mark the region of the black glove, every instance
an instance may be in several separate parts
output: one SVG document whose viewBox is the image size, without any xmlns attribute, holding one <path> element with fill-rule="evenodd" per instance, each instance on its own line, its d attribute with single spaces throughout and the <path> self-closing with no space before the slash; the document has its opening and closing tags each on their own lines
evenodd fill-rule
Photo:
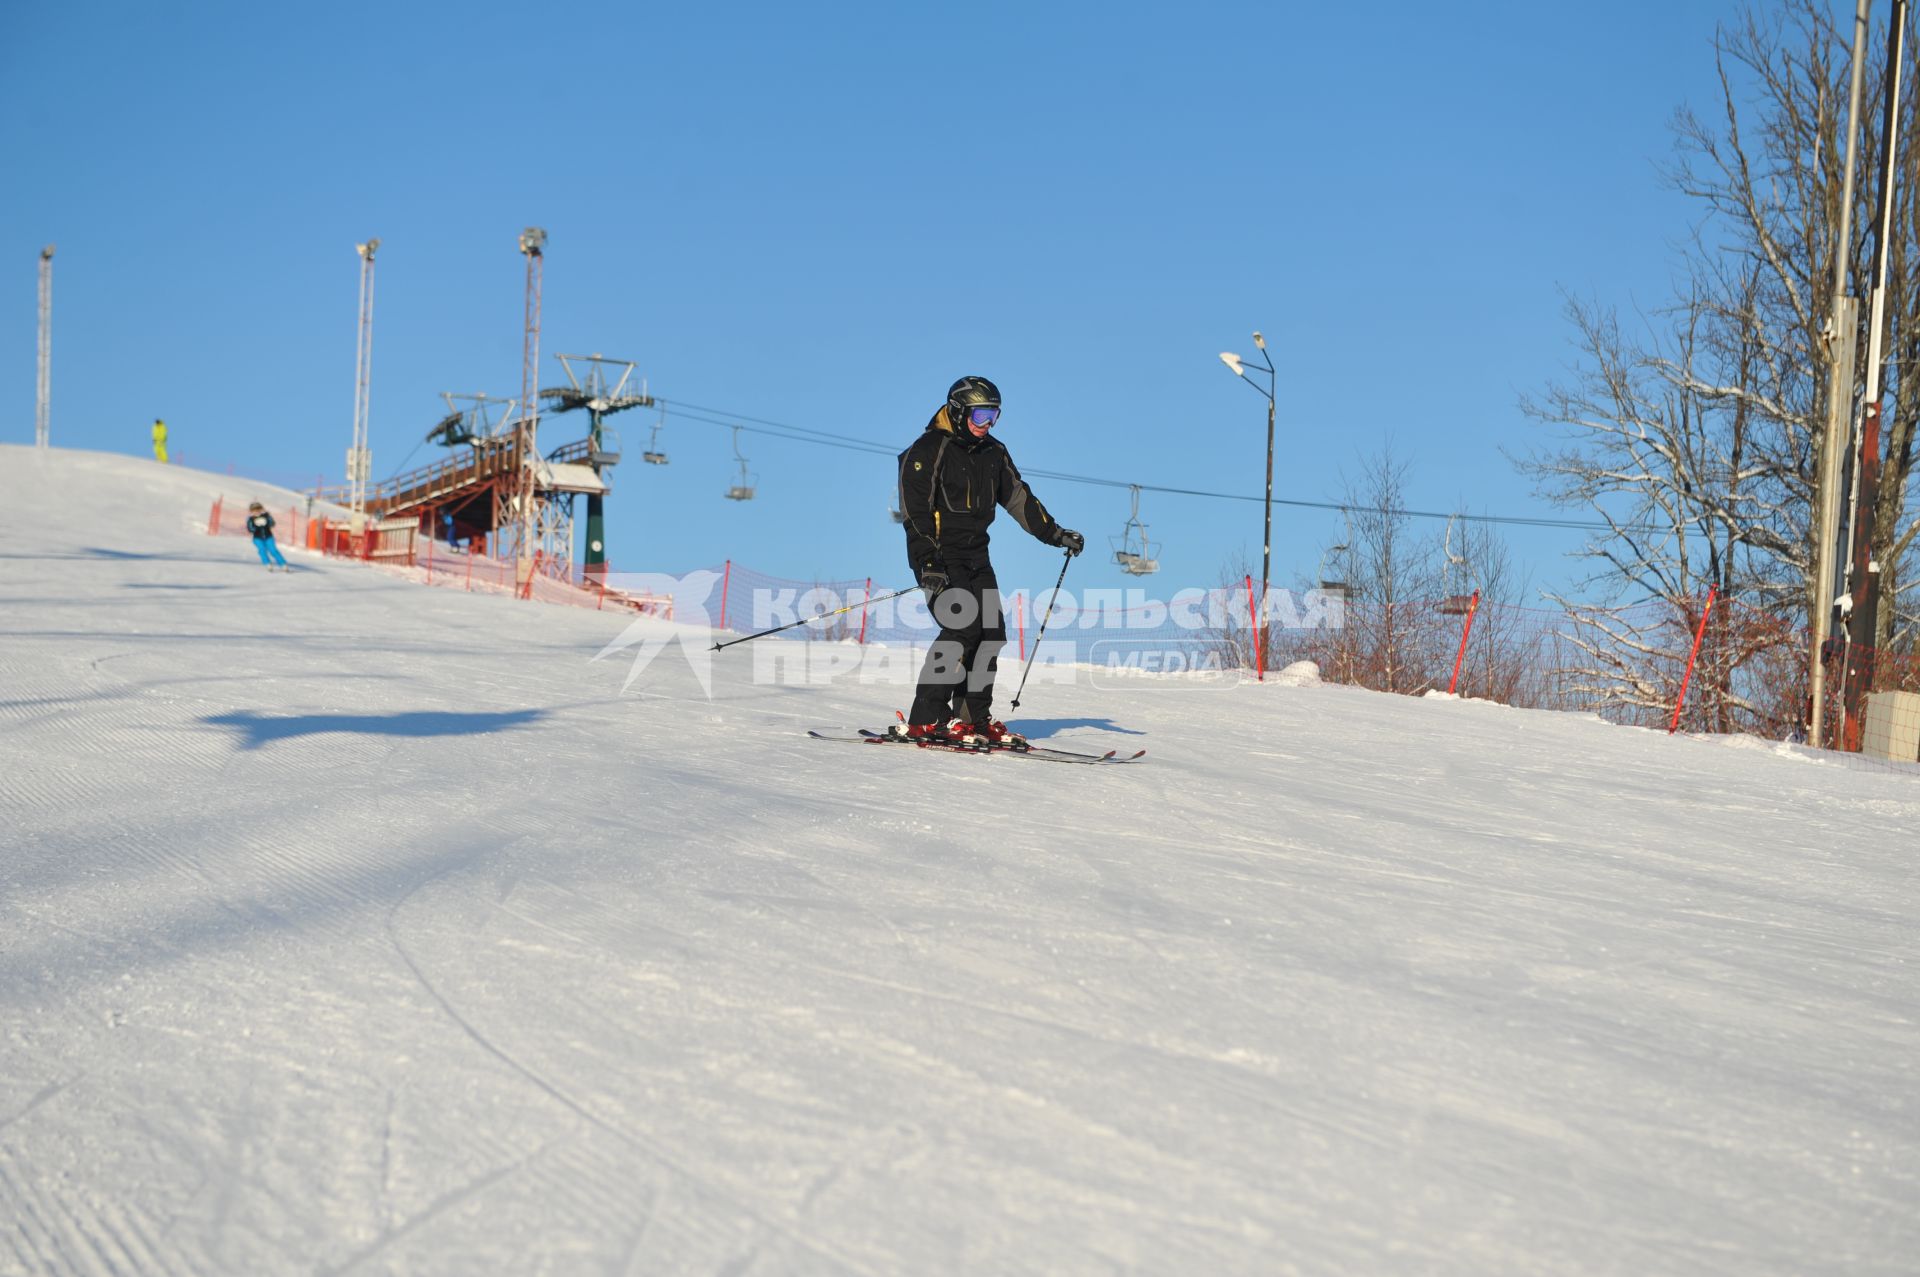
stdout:
<svg viewBox="0 0 1920 1277">
<path fill-rule="evenodd" d="M 1060 527 L 1056 534 L 1055 544 L 1066 549 L 1070 556 L 1077 556 L 1084 550 L 1085 544 L 1084 536 L 1076 531 Z"/>
<path fill-rule="evenodd" d="M 919 583 L 930 601 L 948 587 L 948 575 L 943 566 L 938 564 L 930 564 L 922 568 L 919 577 Z"/>
</svg>

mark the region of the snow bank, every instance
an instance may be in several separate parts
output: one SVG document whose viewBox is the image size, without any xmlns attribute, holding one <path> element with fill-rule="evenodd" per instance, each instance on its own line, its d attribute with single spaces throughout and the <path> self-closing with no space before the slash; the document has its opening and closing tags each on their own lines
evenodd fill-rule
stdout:
<svg viewBox="0 0 1920 1277">
<path fill-rule="evenodd" d="M 1281 686 L 1304 687 L 1312 687 L 1321 685 L 1321 673 L 1318 664 L 1311 660 L 1298 660 L 1289 664 L 1271 676 L 1269 681 Z"/>
</svg>

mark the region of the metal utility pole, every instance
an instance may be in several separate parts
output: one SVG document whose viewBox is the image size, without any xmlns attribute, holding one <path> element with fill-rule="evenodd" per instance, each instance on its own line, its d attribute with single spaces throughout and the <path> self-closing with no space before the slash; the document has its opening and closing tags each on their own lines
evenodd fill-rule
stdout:
<svg viewBox="0 0 1920 1277">
<path fill-rule="evenodd" d="M 352 445 L 347 454 L 347 472 L 352 516 L 349 533 L 356 539 L 364 534 L 366 491 L 371 472 L 369 440 L 370 388 L 375 256 L 381 241 L 376 237 L 355 245 L 361 260 L 356 368 L 356 386 Z"/>
<path fill-rule="evenodd" d="M 1848 290 L 1858 134 L 1870 0 L 1857 0 L 1840 220 L 1834 252 L 1832 310 L 1828 323 L 1829 365 L 1825 426 L 1817 473 L 1814 537 L 1814 571 L 1809 674 L 1810 704 L 1807 741 L 1818 749 L 1825 741 L 1826 662 L 1825 651 L 1830 632 L 1837 573 L 1841 480 L 1852 423 L 1852 403 L 1858 323 L 1858 302 Z"/>
<path fill-rule="evenodd" d="M 535 548 L 538 543 L 537 488 L 539 394 L 537 385 L 543 254 L 546 232 L 539 227 L 528 227 L 519 235 L 518 244 L 527 261 L 523 353 L 523 385 L 519 436 L 520 454 L 517 497 L 519 523 L 516 583 L 530 597 Z"/>
<path fill-rule="evenodd" d="M 1266 654 L 1264 650 L 1267 639 L 1265 623 L 1271 564 L 1271 522 L 1277 387 L 1277 375 L 1268 355 L 1262 334 L 1254 332 L 1253 339 L 1267 365 L 1270 383 L 1268 395 L 1266 469 L 1263 533 L 1263 564 L 1260 599 L 1260 616 L 1256 621 L 1259 637 L 1263 650 L 1263 666 Z"/>
<path fill-rule="evenodd" d="M 1864 411 L 1856 457 L 1851 520 L 1852 558 L 1843 610 L 1849 614 L 1849 637 L 1842 688 L 1845 711 L 1844 745 L 1857 750 L 1863 726 L 1864 701 L 1874 677 L 1880 567 L 1873 554 L 1874 526 L 1879 483 L 1881 406 L 1885 350 L 1886 302 L 1891 238 L 1894 233 L 1894 209 L 1907 0 L 1894 0 L 1889 29 L 1872 292 L 1869 301 L 1869 334 Z"/>
<path fill-rule="evenodd" d="M 41 251 L 39 261 L 39 294 L 36 401 L 36 446 L 43 449 L 50 446 L 50 358 L 51 336 L 52 262 L 56 247 L 49 243 Z"/>
</svg>

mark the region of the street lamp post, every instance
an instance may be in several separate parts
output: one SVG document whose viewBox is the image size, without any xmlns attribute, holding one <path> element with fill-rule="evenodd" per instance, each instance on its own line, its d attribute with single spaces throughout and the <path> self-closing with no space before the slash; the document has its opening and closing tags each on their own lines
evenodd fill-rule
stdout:
<svg viewBox="0 0 1920 1277">
<path fill-rule="evenodd" d="M 1277 384 L 1277 373 L 1269 355 L 1262 334 L 1256 330 L 1252 336 L 1269 377 L 1269 386 L 1263 389 L 1247 377 L 1245 362 L 1240 355 L 1223 351 L 1219 357 L 1234 374 L 1265 397 L 1268 403 L 1265 508 L 1263 531 L 1263 559 L 1258 618 L 1254 618 L 1256 641 L 1260 646 L 1261 666 L 1265 665 L 1267 638 L 1265 623 L 1271 564 L 1271 525 Z"/>
</svg>

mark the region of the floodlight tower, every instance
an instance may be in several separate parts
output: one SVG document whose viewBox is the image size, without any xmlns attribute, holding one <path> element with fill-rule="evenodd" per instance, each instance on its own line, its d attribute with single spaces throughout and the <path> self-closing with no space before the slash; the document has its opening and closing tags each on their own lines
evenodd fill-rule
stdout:
<svg viewBox="0 0 1920 1277">
<path fill-rule="evenodd" d="M 602 480 L 620 458 L 618 442 L 604 427 L 605 417 L 632 408 L 653 406 L 655 402 L 643 385 L 637 392 L 627 389 L 636 364 L 631 361 L 613 360 L 596 353 L 590 356 L 557 354 L 569 381 L 568 387 L 541 390 L 540 395 L 550 401 L 556 414 L 585 407 L 589 413 L 590 426 L 586 462 Z M 604 493 L 587 492 L 587 538 L 582 570 L 590 577 L 605 575 Z"/>
<path fill-rule="evenodd" d="M 523 349 L 522 415 L 519 434 L 520 456 L 516 496 L 519 529 L 516 562 L 516 583 L 530 596 L 536 546 L 539 535 L 537 476 L 537 432 L 539 411 L 537 381 L 541 293 L 546 232 L 538 227 L 526 227 L 518 238 L 518 245 L 527 262 Z"/>
<path fill-rule="evenodd" d="M 370 379 L 375 256 L 381 241 L 376 237 L 355 246 L 361 260 L 353 441 L 347 455 L 347 476 L 349 487 L 349 507 L 352 513 L 351 532 L 355 537 L 364 533 L 366 492 L 371 470 L 369 445 Z"/>
<path fill-rule="evenodd" d="M 1233 352 L 1221 352 L 1220 358 L 1232 372 L 1265 397 L 1268 401 L 1265 515 L 1263 529 L 1263 566 L 1258 618 L 1253 622 L 1262 653 L 1266 650 L 1267 633 L 1264 623 L 1271 565 L 1271 516 L 1275 439 L 1275 418 L 1277 398 L 1277 374 L 1262 334 L 1256 330 L 1252 335 L 1268 375 L 1268 387 L 1262 388 L 1247 376 L 1246 361 Z"/>
<path fill-rule="evenodd" d="M 51 263 L 56 247 L 49 243 L 41 251 L 39 261 L 39 312 L 37 357 L 36 446 L 43 449 L 49 447 L 50 425 L 50 363 L 52 275 Z"/>
</svg>

